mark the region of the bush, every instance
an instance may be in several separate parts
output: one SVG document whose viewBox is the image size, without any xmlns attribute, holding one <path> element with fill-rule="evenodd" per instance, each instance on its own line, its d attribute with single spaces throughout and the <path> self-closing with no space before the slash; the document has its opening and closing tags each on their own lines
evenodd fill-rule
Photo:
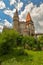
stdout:
<svg viewBox="0 0 43 65">
<path fill-rule="evenodd" d="M 39 36 L 38 39 L 38 44 L 39 50 L 43 50 L 43 35 L 41 36 Z"/>
<path fill-rule="evenodd" d="M 43 50 L 43 36 L 41 36 L 36 39 L 32 36 L 26 36 L 18 35 L 20 34 L 12 29 L 5 29 L 0 35 L 0 53 L 4 55 L 8 53 L 10 53 L 10 52 L 14 47 L 18 47 L 19 46 L 23 48 L 24 46 L 24 50 L 26 47 L 26 49 L 35 50 Z M 19 52 L 20 56 L 21 55 L 25 54 L 23 49 L 20 49 Z"/>
<path fill-rule="evenodd" d="M 13 30 L 7 30 L 3 31 L 1 35 L 0 46 L 0 50 L 1 54 L 5 55 L 6 54 L 10 52 L 16 45 L 16 39 L 18 35 L 18 33 Z M 8 33 L 8 31 L 9 31 L 9 32 Z"/>
<path fill-rule="evenodd" d="M 23 35 L 22 37 L 22 35 L 18 35 L 17 39 L 16 40 L 17 46 L 22 46 Z"/>
<path fill-rule="evenodd" d="M 28 55 L 27 51 L 26 53 L 24 49 L 19 49 L 18 55 L 21 56 L 21 55 L 28 56 Z"/>
<path fill-rule="evenodd" d="M 36 44 L 35 43 L 35 38 L 31 36 L 24 36 L 22 43 L 23 43 L 24 47 L 25 48 L 30 49 L 34 48 Z"/>
</svg>

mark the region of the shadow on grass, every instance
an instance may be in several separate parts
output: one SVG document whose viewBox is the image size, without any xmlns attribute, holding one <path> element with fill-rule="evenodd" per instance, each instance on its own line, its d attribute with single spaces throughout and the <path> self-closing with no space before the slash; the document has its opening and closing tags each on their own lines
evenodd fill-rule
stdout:
<svg viewBox="0 0 43 65">
<path fill-rule="evenodd" d="M 3 62 L 8 60 L 8 61 L 12 59 L 12 61 L 16 60 L 18 62 L 22 62 L 29 61 L 27 62 L 32 61 L 33 61 L 33 57 L 34 56 L 30 55 L 23 50 L 25 49 L 15 49 L 11 51 L 10 54 L 4 55 L 0 57 L 0 60 Z"/>
</svg>

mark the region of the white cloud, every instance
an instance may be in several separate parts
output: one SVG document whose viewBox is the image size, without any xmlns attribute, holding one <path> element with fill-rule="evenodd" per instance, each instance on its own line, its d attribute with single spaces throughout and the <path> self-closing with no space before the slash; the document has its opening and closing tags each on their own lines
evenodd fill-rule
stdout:
<svg viewBox="0 0 43 65">
<path fill-rule="evenodd" d="M 31 13 L 31 16 L 35 24 L 35 27 L 38 32 L 43 32 L 43 2 L 42 5 L 41 3 L 39 7 L 34 7 Z"/>
<path fill-rule="evenodd" d="M 5 3 L 2 1 L 0 1 L 0 9 L 6 8 L 5 7 Z"/>
<path fill-rule="evenodd" d="M 26 6 L 25 7 L 24 12 L 23 10 L 19 16 L 21 20 L 25 20 L 26 18 L 27 13 L 31 11 L 31 10 L 34 6 L 33 3 L 31 3 Z"/>
<path fill-rule="evenodd" d="M 1 33 L 3 29 L 3 25 L 0 25 L 0 31 Z"/>
<path fill-rule="evenodd" d="M 39 5 L 41 6 L 37 7 L 36 5 L 33 5 L 33 3 L 29 3 L 31 4 L 27 4 L 27 6 L 25 6 L 24 12 L 23 10 L 19 16 L 20 20 L 26 20 L 26 16 L 29 11 L 31 16 L 31 17 L 34 23 L 36 31 L 39 32 L 43 32 L 43 3 Z"/>
<path fill-rule="evenodd" d="M 12 23 L 8 22 L 5 18 L 4 23 L 5 24 L 1 23 L 0 24 L 0 32 L 2 32 L 2 31 L 4 27 L 4 26 L 8 28 L 12 28 Z"/>
<path fill-rule="evenodd" d="M 12 17 L 13 18 L 14 13 L 16 10 L 17 9 L 9 10 L 11 9 L 7 9 L 3 11 L 5 12 L 4 13 Z"/>
<path fill-rule="evenodd" d="M 2 27 L 4 26 L 0 25 L 0 30 L 4 28 Z"/>
<path fill-rule="evenodd" d="M 17 7 L 18 11 L 22 8 L 23 4 L 24 3 L 19 1 L 21 0 L 18 0 L 18 2 L 15 0 L 10 0 L 10 5 L 14 5 L 16 9 Z"/>
<path fill-rule="evenodd" d="M 12 4 L 16 3 L 16 0 L 8 0 L 10 1 L 10 5 L 14 5 Z"/>
<path fill-rule="evenodd" d="M 40 27 L 41 26 L 43 26 L 43 21 L 40 22 L 39 20 Z"/>
<path fill-rule="evenodd" d="M 5 18 L 4 22 L 5 20 L 4 26 L 8 27 L 9 28 L 13 27 L 12 26 L 11 22 L 10 24 Z"/>
<path fill-rule="evenodd" d="M 4 13 L 10 16 L 13 18 L 13 16 L 16 10 L 15 8 L 17 8 L 18 9 L 18 11 L 22 8 L 23 5 L 23 2 L 21 2 L 20 1 L 17 3 L 16 0 L 10 0 L 10 3 L 11 5 L 14 4 L 15 7 L 13 10 L 10 10 L 9 8 L 4 10 Z M 14 3 L 15 3 L 15 4 Z M 16 5 L 17 4 L 17 5 Z"/>
<path fill-rule="evenodd" d="M 18 2 L 18 7 L 17 5 L 18 12 L 23 6 L 23 2 Z"/>
</svg>

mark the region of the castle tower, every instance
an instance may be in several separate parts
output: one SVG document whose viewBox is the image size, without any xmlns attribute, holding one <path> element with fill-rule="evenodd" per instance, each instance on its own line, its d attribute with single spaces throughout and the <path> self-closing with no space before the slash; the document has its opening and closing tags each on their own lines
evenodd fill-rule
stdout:
<svg viewBox="0 0 43 65">
<path fill-rule="evenodd" d="M 28 35 L 33 36 L 35 32 L 34 25 L 34 24 L 31 18 L 30 13 L 28 13 L 26 19 L 26 26 Z"/>
<path fill-rule="evenodd" d="M 15 14 L 14 12 L 13 23 L 13 29 L 15 29 L 18 33 L 19 31 L 19 20 L 17 8 Z"/>
</svg>

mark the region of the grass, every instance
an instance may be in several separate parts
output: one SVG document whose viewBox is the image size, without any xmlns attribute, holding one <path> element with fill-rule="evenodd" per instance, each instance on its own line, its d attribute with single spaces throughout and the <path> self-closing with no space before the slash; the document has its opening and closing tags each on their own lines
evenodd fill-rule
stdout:
<svg viewBox="0 0 43 65">
<path fill-rule="evenodd" d="M 37 51 L 25 50 L 27 49 L 24 50 L 26 54 L 27 53 L 29 55 L 20 55 L 18 54 L 19 52 L 17 48 L 15 51 L 14 49 L 14 53 L 12 50 L 12 53 L 7 55 L 1 56 L 0 58 L 2 61 L 2 65 L 43 65 L 43 51 Z"/>
</svg>

